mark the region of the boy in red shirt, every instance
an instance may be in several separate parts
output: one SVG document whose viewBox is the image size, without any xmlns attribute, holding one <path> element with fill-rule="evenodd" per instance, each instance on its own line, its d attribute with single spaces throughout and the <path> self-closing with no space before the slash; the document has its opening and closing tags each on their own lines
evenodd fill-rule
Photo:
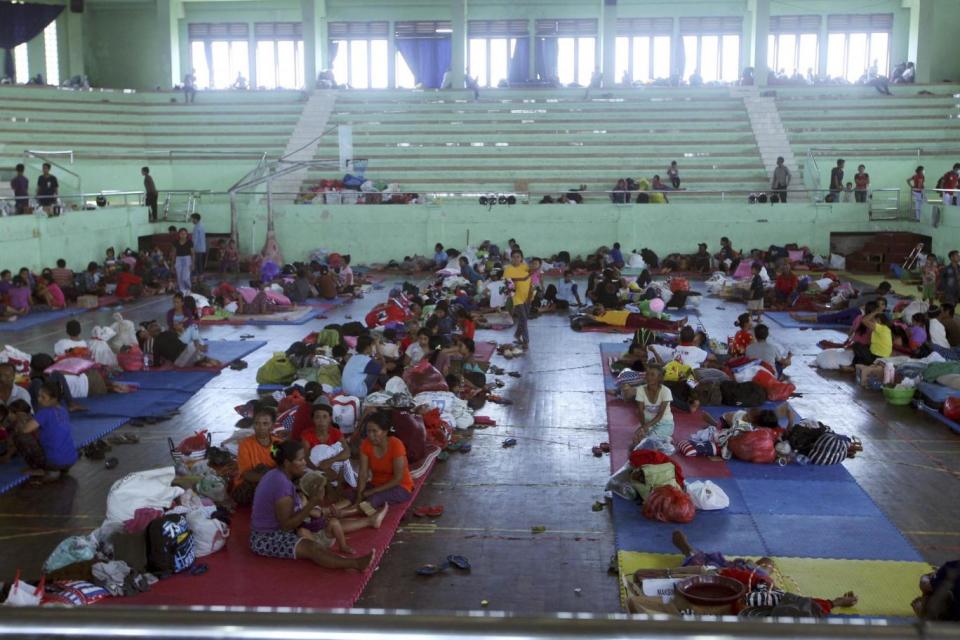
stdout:
<svg viewBox="0 0 960 640">
<path fill-rule="evenodd" d="M 924 194 L 923 195 L 925 179 L 923 166 L 918 166 L 914 175 L 908 178 L 906 182 L 911 189 L 915 210 L 915 219 L 919 221 L 921 216 Z"/>
</svg>

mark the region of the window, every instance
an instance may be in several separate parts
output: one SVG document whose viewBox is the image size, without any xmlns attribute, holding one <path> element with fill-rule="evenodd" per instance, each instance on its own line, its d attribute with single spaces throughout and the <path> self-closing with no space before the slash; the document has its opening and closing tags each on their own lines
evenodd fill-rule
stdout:
<svg viewBox="0 0 960 640">
<path fill-rule="evenodd" d="M 828 49 L 827 72 L 830 77 L 845 79 L 850 82 L 857 82 L 870 72 L 885 76 L 889 75 L 889 58 L 890 36 L 892 28 L 892 14 L 851 14 L 849 15 L 831 15 L 827 17 L 828 34 Z"/>
<path fill-rule="evenodd" d="M 249 83 L 250 79 L 249 38 L 249 25 L 245 23 L 192 23 L 187 26 L 190 41 L 191 67 L 196 77 L 196 86 L 200 89 L 224 89 L 232 87 L 239 73 Z"/>
<path fill-rule="evenodd" d="M 700 35 L 683 35 L 683 41 L 685 62 L 683 75 L 685 80 L 689 81 L 694 72 L 699 74 L 702 81 L 706 83 L 713 82 L 733 83 L 739 79 L 740 71 L 740 35 L 725 35 L 702 34 Z"/>
<path fill-rule="evenodd" d="M 395 80 L 397 88 L 415 88 L 416 84 L 415 76 L 398 50 L 395 55 L 395 69 L 396 71 Z"/>
<path fill-rule="evenodd" d="M 256 51 L 257 86 L 266 89 L 292 89 L 301 88 L 305 85 L 304 68 L 304 56 L 302 34 L 302 22 L 273 22 L 271 23 L 254 23 L 254 33 L 257 41 Z"/>
<path fill-rule="evenodd" d="M 345 83 L 355 89 L 384 88 L 388 86 L 387 68 L 388 54 L 388 44 L 386 39 L 354 39 L 352 40 L 333 40 L 337 46 L 336 55 L 333 61 L 333 70 L 337 82 Z"/>
<path fill-rule="evenodd" d="M 44 30 L 45 73 L 47 83 L 59 87 L 60 81 L 58 47 L 58 38 L 56 21 L 54 19 Z"/>
<path fill-rule="evenodd" d="M 479 85 L 485 87 L 497 87 L 500 82 L 508 80 L 510 63 L 516 47 L 517 38 L 470 38 L 469 45 L 468 67 L 471 75 L 477 78 Z"/>
<path fill-rule="evenodd" d="M 684 60 L 683 79 L 689 81 L 692 75 L 698 74 L 702 82 L 713 82 L 734 83 L 740 78 L 740 44 L 742 25 L 742 17 L 733 16 L 727 17 L 679 18 L 679 29 L 682 37 Z"/>
<path fill-rule="evenodd" d="M 30 80 L 27 47 L 27 43 L 22 43 L 14 48 L 15 82 L 25 84 Z"/>
<path fill-rule="evenodd" d="M 558 62 L 557 72 L 560 82 L 565 85 L 575 83 L 584 86 L 588 86 L 596 66 L 596 38 L 592 37 L 564 38 L 557 38 Z"/>
<path fill-rule="evenodd" d="M 659 78 L 666 78 L 670 77 L 671 53 L 671 36 L 639 36 L 627 37 L 621 36 L 616 38 L 616 75 L 619 82 L 626 74 L 631 82 L 640 82 L 647 83 Z"/>
<path fill-rule="evenodd" d="M 771 34 L 768 38 L 767 67 L 774 71 L 781 72 L 791 76 L 797 73 L 804 75 L 816 75 L 818 67 L 819 41 L 819 34 L 811 33 L 805 34 Z"/>
</svg>

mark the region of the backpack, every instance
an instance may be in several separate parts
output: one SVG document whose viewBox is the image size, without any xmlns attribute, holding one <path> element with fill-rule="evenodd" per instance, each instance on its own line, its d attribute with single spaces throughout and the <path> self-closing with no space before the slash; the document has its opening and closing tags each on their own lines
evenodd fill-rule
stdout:
<svg viewBox="0 0 960 640">
<path fill-rule="evenodd" d="M 340 429 L 343 434 L 350 434 L 354 432 L 359 415 L 360 400 L 356 396 L 338 395 L 331 399 L 332 417 L 332 422 Z"/>
<path fill-rule="evenodd" d="M 368 329 L 361 323 L 356 321 L 344 323 L 340 329 L 340 335 L 357 337 L 364 334 L 369 333 Z"/>
<path fill-rule="evenodd" d="M 421 416 L 407 412 L 394 410 L 391 414 L 391 422 L 395 436 L 403 442 L 406 450 L 408 463 L 413 467 L 426 456 L 426 430 L 424 421 Z"/>
<path fill-rule="evenodd" d="M 703 380 L 695 387 L 696 397 L 702 405 L 713 406 L 719 406 L 723 404 L 723 398 L 720 385 L 720 381 L 711 381 Z"/>
<path fill-rule="evenodd" d="M 822 465 L 829 465 L 838 464 L 844 461 L 848 456 L 850 448 L 851 440 L 848 436 L 841 435 L 826 429 L 815 442 L 808 455 L 811 464 Z"/>
<path fill-rule="evenodd" d="M 284 352 L 275 352 L 273 356 L 258 369 L 256 376 L 256 381 L 260 384 L 277 384 L 286 385 L 291 383 L 296 378 L 297 368 Z"/>
<path fill-rule="evenodd" d="M 719 383 L 724 405 L 729 406 L 734 406 L 753 407 L 762 405 L 767 399 L 767 395 L 765 390 L 752 382 L 723 381 Z"/>
<path fill-rule="evenodd" d="M 188 569 L 195 563 L 195 545 L 192 533 L 184 515 L 177 514 L 163 516 L 152 521 L 148 526 L 146 531 L 147 547 L 147 564 L 151 572 L 161 574 L 179 573 Z"/>
</svg>

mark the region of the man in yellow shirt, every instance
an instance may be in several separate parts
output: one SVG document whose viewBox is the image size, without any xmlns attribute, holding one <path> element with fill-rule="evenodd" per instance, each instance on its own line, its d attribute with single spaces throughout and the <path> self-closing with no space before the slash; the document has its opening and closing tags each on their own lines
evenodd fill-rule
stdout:
<svg viewBox="0 0 960 640">
<path fill-rule="evenodd" d="M 515 321 L 515 338 L 518 344 L 525 350 L 529 347 L 528 317 L 529 305 L 532 289 L 529 269 L 523 259 L 523 254 L 521 250 L 515 248 L 511 253 L 511 262 L 504 270 L 504 279 L 513 282 L 514 292 L 512 297 L 513 309 L 512 313 Z"/>
</svg>

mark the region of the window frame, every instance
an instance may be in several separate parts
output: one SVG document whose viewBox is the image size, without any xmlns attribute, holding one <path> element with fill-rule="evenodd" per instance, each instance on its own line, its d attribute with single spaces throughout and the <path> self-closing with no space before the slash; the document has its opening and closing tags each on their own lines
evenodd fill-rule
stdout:
<svg viewBox="0 0 960 640">
<path fill-rule="evenodd" d="M 344 83 L 357 90 L 364 90 L 389 88 L 389 78 L 385 87 L 373 87 L 373 80 L 374 58 L 373 54 L 374 42 L 383 42 L 386 47 L 386 56 L 383 62 L 384 66 L 389 64 L 389 39 L 385 37 L 353 37 L 347 36 L 343 37 L 330 38 L 330 43 L 339 43 L 337 57 L 344 55 L 343 50 L 346 49 L 346 65 L 347 75 L 346 79 L 337 78 L 337 83 Z M 360 88 L 354 86 L 353 81 L 354 72 L 352 42 L 365 42 L 367 58 L 367 86 Z"/>
<path fill-rule="evenodd" d="M 669 51 L 673 52 L 673 38 L 670 34 L 650 34 L 626 34 L 617 36 L 617 40 L 623 39 L 627 40 L 627 71 L 632 83 L 637 82 L 649 83 L 658 80 L 655 72 L 656 60 L 655 55 L 657 38 L 666 38 Z M 636 75 L 635 64 L 636 39 L 647 38 L 648 60 L 647 79 L 639 80 Z M 667 80 L 672 73 L 672 54 L 666 64 L 671 71 L 668 75 Z M 615 81 L 620 81 L 621 74 Z"/>
</svg>

